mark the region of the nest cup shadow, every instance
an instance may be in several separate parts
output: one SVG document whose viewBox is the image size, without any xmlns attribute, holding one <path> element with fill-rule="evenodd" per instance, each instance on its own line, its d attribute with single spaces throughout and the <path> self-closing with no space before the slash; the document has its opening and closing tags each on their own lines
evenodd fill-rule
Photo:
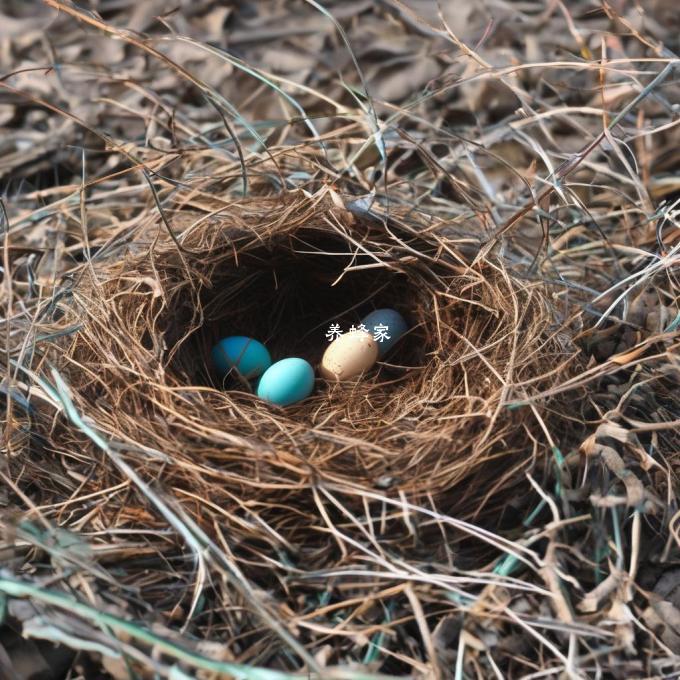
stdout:
<svg viewBox="0 0 680 680">
<path fill-rule="evenodd" d="M 81 323 L 83 327 L 50 357 L 68 377 L 76 407 L 112 439 L 163 453 L 170 462 L 144 456 L 135 463 L 154 478 L 163 467 L 162 483 L 180 498 L 210 498 L 210 505 L 187 503 L 187 511 L 210 532 L 215 520 L 227 526 L 234 544 L 260 545 L 278 541 L 265 526 L 309 558 L 307 567 L 336 553 L 335 539 L 319 528 L 318 485 L 329 484 L 349 511 L 365 512 L 361 489 L 393 495 L 403 493 L 414 502 L 434 498 L 440 510 L 493 524 L 512 493 L 512 485 L 548 446 L 541 446 L 540 426 L 529 408 L 507 409 L 507 403 L 559 382 L 570 369 L 575 350 L 553 330 L 556 323 L 541 285 L 517 281 L 491 261 L 470 270 L 456 253 L 456 239 L 398 221 L 388 229 L 378 222 L 362 220 L 331 204 L 294 194 L 283 199 L 255 198 L 233 206 L 223 215 L 186 227 L 182 237 L 183 253 L 169 237 L 119 259 L 98 263 L 95 283 L 85 267 L 70 311 L 59 324 Z M 316 365 L 328 343 L 325 334 L 330 322 L 357 323 L 375 307 L 398 309 L 408 318 L 410 329 L 397 348 L 359 381 L 321 384 L 305 402 L 280 410 L 242 389 L 222 390 L 210 372 L 210 348 L 224 335 L 242 335 L 263 341 L 274 359 L 299 355 Z M 242 499 L 253 499 L 263 524 L 228 520 L 243 513 Z M 75 436 L 68 427 L 51 431 L 52 439 Z M 403 523 L 389 521 L 397 533 L 406 535 Z M 114 499 L 102 512 L 121 512 Z M 329 518 L 343 518 L 338 508 L 328 508 Z M 195 223 L 200 215 L 184 215 L 186 226 Z M 90 487 L 103 483 L 94 475 Z"/>
</svg>

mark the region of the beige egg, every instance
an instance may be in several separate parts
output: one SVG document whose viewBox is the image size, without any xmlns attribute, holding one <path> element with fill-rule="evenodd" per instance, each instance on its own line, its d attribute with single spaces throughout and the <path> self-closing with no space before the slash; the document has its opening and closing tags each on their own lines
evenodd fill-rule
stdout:
<svg viewBox="0 0 680 680">
<path fill-rule="evenodd" d="M 341 335 L 331 343 L 324 353 L 319 369 L 321 376 L 329 380 L 346 380 L 371 368 L 378 358 L 379 349 L 377 344 L 370 333 L 362 331 L 353 331 Z"/>
</svg>

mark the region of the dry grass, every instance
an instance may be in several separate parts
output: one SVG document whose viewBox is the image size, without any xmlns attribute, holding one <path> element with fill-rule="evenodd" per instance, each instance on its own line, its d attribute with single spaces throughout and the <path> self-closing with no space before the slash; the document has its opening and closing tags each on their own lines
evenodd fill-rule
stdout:
<svg viewBox="0 0 680 680">
<path fill-rule="evenodd" d="M 587 3 L 467 5 L 437 15 L 430 3 L 345 3 L 329 11 L 316 3 L 260 3 L 255 13 L 189 2 L 160 20 L 154 3 L 90 12 L 49 0 L 31 17 L 14 10 L 0 88 L 0 122 L 17 137 L 15 148 L 0 146 L 0 175 L 5 177 L 2 324 L 4 416 L 0 593 L 9 603 L 0 635 L 0 675 L 24 662 L 36 671 L 44 657 L 52 677 L 163 677 L 320 678 L 671 677 L 680 672 L 677 470 L 680 447 L 677 166 L 677 38 L 663 2 L 648 3 L 646 16 L 624 2 L 597 8 Z M 319 379 L 313 397 L 287 410 L 266 406 L 239 384 L 216 385 L 205 357 L 216 338 L 236 332 L 264 340 L 277 358 L 294 354 L 318 361 L 330 321 L 354 322 L 373 307 L 396 306 L 413 326 L 400 349 L 361 381 L 332 386 Z M 49 20 L 48 49 L 31 31 Z"/>
</svg>

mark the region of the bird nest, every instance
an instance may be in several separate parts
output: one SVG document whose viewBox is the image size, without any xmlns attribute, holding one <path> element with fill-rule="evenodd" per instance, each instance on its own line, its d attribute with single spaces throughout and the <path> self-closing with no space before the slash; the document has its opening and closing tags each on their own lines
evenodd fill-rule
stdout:
<svg viewBox="0 0 680 680">
<path fill-rule="evenodd" d="M 363 556 L 358 546 L 382 538 L 396 556 L 443 555 L 457 542 L 463 557 L 466 530 L 444 539 L 433 512 L 500 530 L 507 509 L 521 510 L 524 502 L 515 489 L 527 470 L 540 471 L 549 450 L 541 428 L 556 417 L 548 399 L 525 405 L 531 395 L 547 392 L 570 372 L 576 352 L 566 339 L 542 284 L 515 278 L 490 258 L 470 264 L 454 234 L 393 215 L 388 219 L 347 209 L 329 199 L 294 193 L 274 198 L 254 198 L 232 204 L 217 215 L 185 212 L 169 233 L 159 220 L 119 256 L 84 263 L 72 278 L 71 302 L 40 331 L 52 338 L 37 370 L 53 365 L 64 380 L 69 421 L 42 423 L 51 449 L 68 453 L 66 467 L 76 471 L 81 496 L 124 487 L 97 507 L 102 529 L 165 526 L 159 515 L 171 513 L 227 549 L 249 581 L 287 603 L 288 611 L 303 610 L 316 570 L 331 570 Z M 330 324 L 346 329 L 377 307 L 394 307 L 408 320 L 410 330 L 391 353 L 360 379 L 334 383 L 317 378 L 313 396 L 285 409 L 262 401 L 242 382 L 221 383 L 210 369 L 210 348 L 224 335 L 246 335 L 265 342 L 274 360 L 297 355 L 317 364 L 327 344 Z M 244 650 L 261 625 L 226 613 L 223 623 Z M 173 591 L 141 588 L 141 597 L 158 612 L 172 608 Z M 35 472 L 45 493 L 56 482 L 56 459 Z M 313 639 L 323 639 L 322 632 L 307 631 Z M 347 578 L 355 580 L 377 563 Z M 113 533 L 100 540 L 116 543 Z"/>
</svg>

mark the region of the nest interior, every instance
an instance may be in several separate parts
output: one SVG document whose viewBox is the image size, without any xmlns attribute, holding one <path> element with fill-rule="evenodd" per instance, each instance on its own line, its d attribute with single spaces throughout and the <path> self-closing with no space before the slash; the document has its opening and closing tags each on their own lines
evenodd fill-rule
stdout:
<svg viewBox="0 0 680 680">
<path fill-rule="evenodd" d="M 319 362 L 332 334 L 329 326 L 336 325 L 344 333 L 377 305 L 395 307 L 408 316 L 411 308 L 417 307 L 422 282 L 386 261 L 375 259 L 343 238 L 314 227 L 274 236 L 261 245 L 254 245 L 236 253 L 218 252 L 221 263 L 215 267 L 208 289 L 200 296 L 202 318 L 196 319 L 193 303 L 187 304 L 181 322 L 174 321 L 166 330 L 171 357 L 170 368 L 187 383 L 226 387 L 218 382 L 207 359 L 212 346 L 221 338 L 230 335 L 243 335 L 260 339 L 270 350 L 274 361 L 289 356 L 301 356 L 315 365 Z M 401 343 L 398 354 L 392 354 L 392 360 L 416 371 L 425 364 L 426 342 L 421 324 L 414 327 Z M 393 376 L 401 385 L 412 373 L 405 370 L 393 371 L 389 361 L 383 363 L 383 378 Z M 382 387 L 390 392 L 393 388 L 393 382 L 385 379 Z M 176 342 L 189 332 L 186 342 Z"/>
</svg>

